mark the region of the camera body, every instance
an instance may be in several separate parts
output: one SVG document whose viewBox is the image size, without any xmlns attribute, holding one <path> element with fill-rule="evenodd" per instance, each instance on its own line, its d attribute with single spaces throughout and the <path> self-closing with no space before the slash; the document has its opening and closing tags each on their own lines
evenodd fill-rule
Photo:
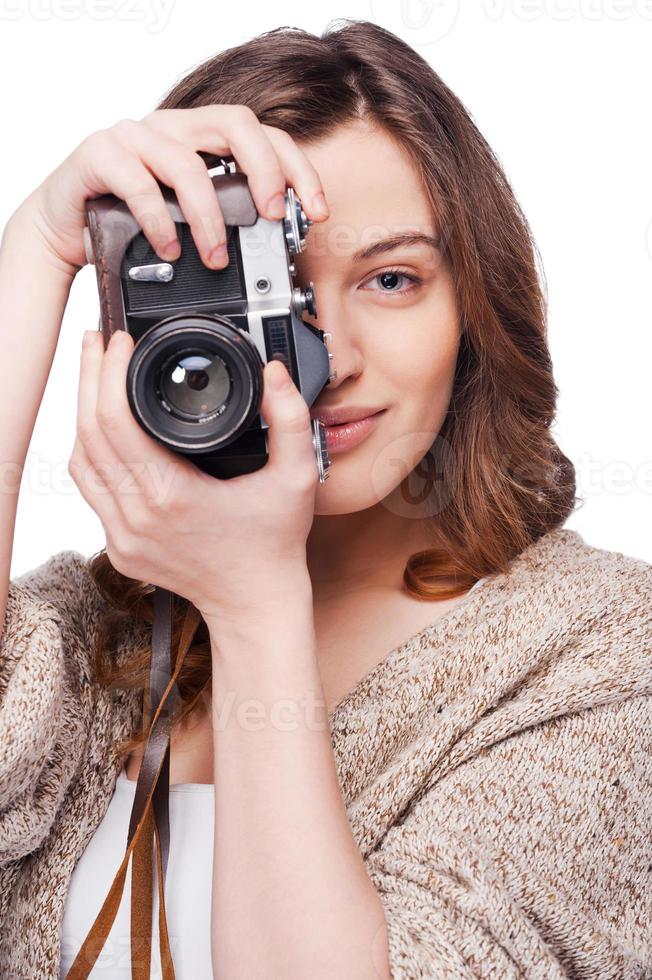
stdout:
<svg viewBox="0 0 652 980">
<path fill-rule="evenodd" d="M 286 214 L 282 220 L 267 220 L 257 213 L 245 175 L 237 171 L 233 158 L 221 158 L 221 167 L 208 170 L 225 220 L 229 263 L 217 271 L 204 266 L 173 190 L 161 184 L 161 191 L 174 222 L 181 247 L 180 258 L 170 262 L 160 260 L 125 203 L 110 193 L 86 202 L 85 248 L 88 260 L 95 265 L 100 303 L 100 325 L 106 346 L 115 330 L 128 330 L 135 342 L 127 373 L 127 396 L 132 413 L 143 429 L 163 445 L 188 457 L 205 472 L 222 479 L 258 470 L 268 459 L 267 424 L 260 410 L 263 388 L 263 366 L 271 359 L 281 359 L 309 407 L 336 373 L 331 371 L 332 354 L 327 350 L 329 335 L 300 319 L 304 310 L 317 317 L 313 283 L 303 289 L 294 283 L 295 267 L 291 257 L 303 249 L 310 224 L 292 187 L 286 189 Z M 313 443 L 320 482 L 324 482 L 330 469 L 323 422 L 312 420 Z"/>
</svg>

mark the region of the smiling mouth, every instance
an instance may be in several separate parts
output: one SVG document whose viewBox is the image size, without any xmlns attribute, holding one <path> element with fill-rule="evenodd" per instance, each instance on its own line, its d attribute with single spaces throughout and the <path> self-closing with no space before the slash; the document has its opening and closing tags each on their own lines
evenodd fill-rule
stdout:
<svg viewBox="0 0 652 980">
<path fill-rule="evenodd" d="M 385 411 L 384 409 L 357 421 L 326 425 L 325 430 L 328 453 L 338 453 L 353 448 L 358 445 L 374 430 Z"/>
</svg>

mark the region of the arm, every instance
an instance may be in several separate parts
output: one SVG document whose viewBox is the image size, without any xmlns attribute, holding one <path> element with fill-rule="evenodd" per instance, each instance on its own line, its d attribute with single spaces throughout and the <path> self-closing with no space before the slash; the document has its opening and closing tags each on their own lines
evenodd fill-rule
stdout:
<svg viewBox="0 0 652 980">
<path fill-rule="evenodd" d="M 74 274 L 55 258 L 40 237 L 29 198 L 12 216 L 5 228 L 0 247 L 0 339 L 3 355 L 3 382 L 0 388 L 0 412 L 4 420 L 11 418 L 11 424 L 0 427 L 0 461 L 2 465 L 2 480 L 0 486 L 0 629 L 5 618 L 19 487 L 29 445 L 55 352 L 62 320 Z"/>
<path fill-rule="evenodd" d="M 257 605 L 254 621 L 237 629 L 209 622 L 213 659 L 213 695 L 215 826 L 212 907 L 213 976 L 235 980 L 240 977 L 278 978 L 389 978 L 383 908 L 353 837 L 339 787 L 315 651 L 311 586 L 306 568 L 275 580 L 276 603 L 267 589 L 264 609 Z"/>
<path fill-rule="evenodd" d="M 79 635 L 79 619 L 91 609 L 83 600 L 92 596 L 81 555 L 71 552 L 60 553 L 19 578 L 10 580 L 14 530 L 20 482 L 33 430 L 51 366 L 75 269 L 57 260 L 41 236 L 34 193 L 16 210 L 5 227 L 0 246 L 0 336 L 3 351 L 2 418 L 12 420 L 0 430 L 1 481 L 0 486 L 0 870 L 31 852 L 46 836 L 71 777 L 82 725 L 76 681 L 66 662 L 76 651 L 74 635 Z"/>
</svg>

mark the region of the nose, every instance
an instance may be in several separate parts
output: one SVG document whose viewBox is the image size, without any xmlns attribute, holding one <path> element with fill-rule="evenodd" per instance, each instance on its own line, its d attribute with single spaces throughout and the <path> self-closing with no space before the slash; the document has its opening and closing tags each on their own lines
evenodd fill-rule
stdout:
<svg viewBox="0 0 652 980">
<path fill-rule="evenodd" d="M 362 374 L 364 363 L 364 356 L 353 325 L 349 322 L 344 305 L 332 292 L 315 284 L 314 287 L 318 316 L 314 317 L 304 310 L 301 320 L 331 336 L 326 338 L 328 350 L 333 356 L 330 363 L 332 373 L 336 372 L 336 377 L 330 380 L 325 390 L 334 390 L 345 384 L 350 384 Z"/>
</svg>

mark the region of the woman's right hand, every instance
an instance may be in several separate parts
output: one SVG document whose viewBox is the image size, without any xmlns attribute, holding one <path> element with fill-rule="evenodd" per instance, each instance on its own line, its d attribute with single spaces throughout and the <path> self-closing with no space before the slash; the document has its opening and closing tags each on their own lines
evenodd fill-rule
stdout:
<svg viewBox="0 0 652 980">
<path fill-rule="evenodd" d="M 49 251 L 66 272 L 73 276 L 87 262 L 83 241 L 83 229 L 86 222 L 85 201 L 109 192 L 124 200 L 156 253 L 164 260 L 176 259 L 181 254 L 174 224 L 156 179 L 174 190 L 204 264 L 215 269 L 227 265 L 225 224 L 206 164 L 196 151 L 232 156 L 246 176 L 257 211 L 265 218 L 277 220 L 285 215 L 284 197 L 287 184 L 295 189 L 307 216 L 317 222 L 329 217 L 318 172 L 286 131 L 260 123 L 253 111 L 243 105 L 211 105 L 194 108 L 155 110 L 141 120 L 123 119 L 108 128 L 92 133 L 39 185 L 18 210 L 27 207 Z"/>
</svg>

